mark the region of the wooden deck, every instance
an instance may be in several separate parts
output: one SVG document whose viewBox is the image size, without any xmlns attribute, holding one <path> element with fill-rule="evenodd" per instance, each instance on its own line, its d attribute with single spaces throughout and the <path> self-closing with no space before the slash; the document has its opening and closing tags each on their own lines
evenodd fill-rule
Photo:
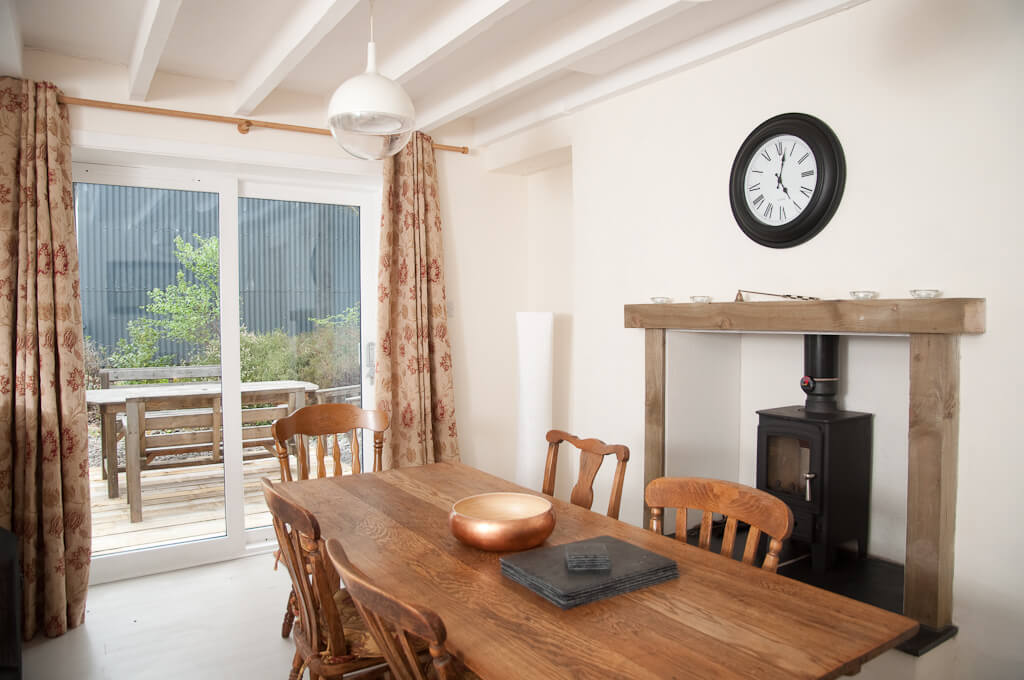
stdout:
<svg viewBox="0 0 1024 680">
<path fill-rule="evenodd" d="M 124 551 L 220 536 L 225 534 L 223 464 L 210 464 L 190 467 L 142 470 L 141 475 L 143 521 L 132 524 L 126 490 L 125 472 L 119 472 L 120 498 L 108 498 L 107 484 L 98 466 L 90 467 L 93 557 Z M 271 526 L 271 518 L 262 494 L 260 479 L 265 476 L 276 482 L 280 479 L 279 465 L 275 457 L 243 461 L 245 529 Z M 342 474 L 351 474 L 351 454 L 346 441 L 342 443 Z M 306 446 L 311 460 L 315 460 L 316 442 L 311 440 Z M 334 475 L 333 461 L 329 455 L 325 461 L 328 475 Z M 295 460 L 292 456 L 293 474 L 297 474 Z M 119 447 L 123 453 L 124 442 L 119 442 Z"/>
<path fill-rule="evenodd" d="M 143 521 L 134 524 L 129 521 L 129 508 L 125 491 L 125 472 L 120 472 L 121 498 L 108 498 L 107 487 L 98 467 L 90 468 L 93 532 L 93 556 L 99 556 L 122 551 L 223 535 L 225 531 L 223 465 L 216 465 L 142 471 Z M 270 514 L 266 509 L 259 483 L 260 478 L 266 476 L 276 481 L 280 475 L 276 459 L 268 458 L 243 463 L 245 499 L 245 525 L 247 529 L 270 525 Z"/>
</svg>

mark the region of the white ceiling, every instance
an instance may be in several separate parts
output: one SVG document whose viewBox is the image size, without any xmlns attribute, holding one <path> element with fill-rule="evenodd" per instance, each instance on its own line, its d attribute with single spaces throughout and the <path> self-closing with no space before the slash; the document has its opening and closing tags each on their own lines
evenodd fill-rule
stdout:
<svg viewBox="0 0 1024 680">
<path fill-rule="evenodd" d="M 863 0 L 394 0 L 375 1 L 375 35 L 381 73 L 399 80 L 415 101 L 419 127 L 428 131 L 461 118 L 473 119 L 476 145 L 485 145 L 643 83 L 663 77 L 764 38 L 855 5 Z M 277 88 L 321 96 L 324 104 L 340 82 L 364 70 L 369 17 L 369 0 L 0 0 L 13 10 L 23 47 L 128 66 L 131 98 L 143 102 L 156 71 L 229 82 L 235 91 L 235 115 L 259 117 L 259 104 Z"/>
</svg>

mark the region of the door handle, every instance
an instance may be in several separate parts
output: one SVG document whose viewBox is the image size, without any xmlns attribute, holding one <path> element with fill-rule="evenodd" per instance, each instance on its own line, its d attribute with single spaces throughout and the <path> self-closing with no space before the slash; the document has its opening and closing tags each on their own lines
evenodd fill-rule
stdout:
<svg viewBox="0 0 1024 680">
<path fill-rule="evenodd" d="M 811 483 L 812 479 L 816 478 L 816 474 L 808 472 L 803 475 L 805 482 L 805 502 L 812 502 Z"/>
</svg>

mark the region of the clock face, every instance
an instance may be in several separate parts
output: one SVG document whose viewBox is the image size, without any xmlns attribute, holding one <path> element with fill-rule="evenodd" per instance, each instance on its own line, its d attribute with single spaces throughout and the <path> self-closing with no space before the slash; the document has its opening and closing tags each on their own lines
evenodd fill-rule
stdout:
<svg viewBox="0 0 1024 680">
<path fill-rule="evenodd" d="M 845 159 L 841 145 L 836 135 L 823 121 L 807 114 L 793 112 L 774 116 L 755 128 L 742 143 L 733 161 L 729 179 L 729 204 L 734 217 L 743 233 L 758 244 L 774 248 L 790 248 L 811 239 L 826 226 L 837 210 L 843 194 L 846 176 Z"/>
<path fill-rule="evenodd" d="M 784 134 L 769 138 L 757 148 L 747 165 L 744 175 L 744 195 L 747 208 L 757 221 L 768 226 L 783 226 L 800 217 L 814 196 L 818 181 L 818 168 L 816 156 L 806 142 L 794 135 Z"/>
</svg>

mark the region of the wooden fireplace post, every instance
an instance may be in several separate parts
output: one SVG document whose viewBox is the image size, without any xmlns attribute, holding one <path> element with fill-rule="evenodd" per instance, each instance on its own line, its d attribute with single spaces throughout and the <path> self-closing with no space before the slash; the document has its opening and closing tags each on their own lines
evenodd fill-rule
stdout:
<svg viewBox="0 0 1024 680">
<path fill-rule="evenodd" d="M 942 629 L 952 624 L 952 605 L 957 473 L 959 404 L 959 335 L 910 334 L 910 373 L 906 557 L 904 585 L 904 614 L 934 629 Z"/>
<path fill-rule="evenodd" d="M 645 330 L 645 406 L 644 491 L 651 481 L 665 475 L 665 361 L 666 331 L 662 327 Z M 650 509 L 644 500 L 643 513 L 643 528 L 650 528 Z"/>
</svg>

